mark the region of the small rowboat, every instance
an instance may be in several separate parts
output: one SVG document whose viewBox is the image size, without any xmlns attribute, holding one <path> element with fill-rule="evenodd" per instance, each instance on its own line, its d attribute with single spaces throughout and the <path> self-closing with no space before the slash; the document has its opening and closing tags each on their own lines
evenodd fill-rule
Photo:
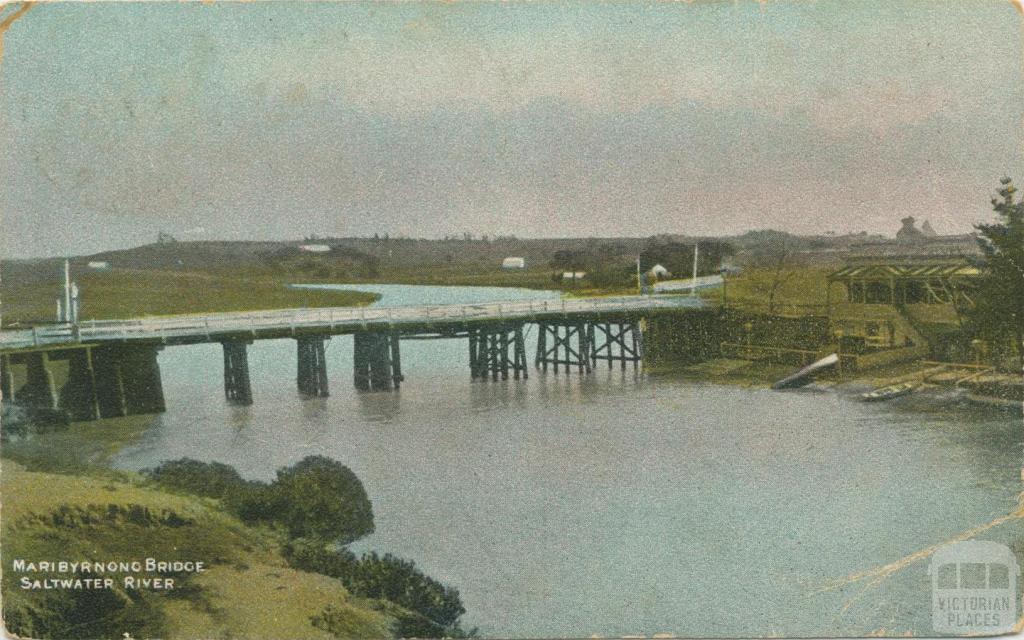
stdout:
<svg viewBox="0 0 1024 640">
<path fill-rule="evenodd" d="M 865 401 L 883 401 L 909 394 L 915 389 L 917 385 L 913 383 L 908 382 L 882 387 L 866 393 L 861 394 L 861 399 Z"/>
<path fill-rule="evenodd" d="M 810 383 L 813 379 L 813 374 L 820 371 L 838 364 L 839 358 L 837 354 L 833 353 L 801 369 L 795 373 L 773 384 L 771 388 L 776 390 L 794 388 L 804 386 Z"/>
</svg>

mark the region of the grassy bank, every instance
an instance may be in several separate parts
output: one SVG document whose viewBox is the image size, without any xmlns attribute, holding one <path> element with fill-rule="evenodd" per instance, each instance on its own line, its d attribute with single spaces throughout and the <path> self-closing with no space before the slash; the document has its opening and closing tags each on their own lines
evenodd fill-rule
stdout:
<svg viewBox="0 0 1024 640">
<path fill-rule="evenodd" d="M 323 537 L 293 531 L 295 522 L 309 523 L 317 518 L 291 513 L 313 499 L 313 514 L 334 513 L 341 489 L 324 476 L 304 475 L 297 485 L 304 494 L 287 498 L 288 509 L 273 507 L 273 514 L 287 513 L 287 525 L 253 514 L 270 485 L 249 482 L 235 476 L 243 489 L 256 491 L 239 502 L 208 492 L 214 483 L 199 479 L 198 488 L 176 485 L 165 476 L 112 470 L 108 461 L 118 450 L 139 440 L 158 418 L 150 415 L 71 424 L 67 429 L 16 437 L 5 434 L 0 469 L 4 511 L 0 530 L 5 560 L 2 585 L 4 619 L 8 630 L 24 638 L 121 638 L 126 631 L 133 637 L 190 638 L 204 637 L 337 638 L 441 635 L 422 631 L 436 626 L 418 609 L 425 593 L 434 594 L 442 588 L 405 561 L 351 558 L 345 568 L 357 572 L 360 580 L 331 571 L 331 565 L 301 564 L 293 556 L 296 543 L 328 555 Z M 204 561 L 207 569 L 200 573 L 116 572 L 105 576 L 52 570 L 34 572 L 14 571 L 13 561 L 133 561 L 147 558 L 163 561 Z M 110 577 L 114 583 L 105 589 L 23 589 L 22 579 L 36 580 Z M 124 583 L 124 577 L 173 579 L 173 589 L 134 588 Z M 351 518 L 323 516 L 333 532 L 340 531 Z M 446 627 L 446 635 L 465 635 L 456 627 Z M 379 587 L 397 584 L 397 590 Z"/>
<path fill-rule="evenodd" d="M 353 598 L 338 580 L 289 568 L 279 554 L 279 540 L 269 532 L 248 527 L 216 508 L 213 501 L 185 495 L 175 495 L 142 485 L 136 477 L 95 477 L 34 472 L 7 460 L 3 467 L 4 506 L 3 533 L 5 564 L 21 558 L 29 563 L 50 560 L 142 560 L 149 557 L 165 561 L 206 561 L 208 569 L 201 573 L 166 574 L 176 583 L 171 590 L 135 589 L 124 586 L 125 575 L 151 578 L 153 574 L 113 574 L 114 587 L 100 590 L 28 590 L 20 588 L 22 579 L 91 577 L 85 574 L 3 572 L 3 614 L 9 630 L 29 637 L 74 638 L 117 637 L 127 631 L 134 637 L 196 638 L 208 637 L 337 638 L 311 622 L 328 611 L 342 622 L 339 627 L 352 637 L 391 637 L 395 608 L 385 603 Z"/>
<path fill-rule="evenodd" d="M 286 287 L 287 280 L 281 277 L 240 273 L 206 273 L 200 272 L 115 269 L 83 273 L 74 277 L 81 290 L 80 318 L 85 319 L 104 319 L 192 313 L 204 313 L 308 307 L 356 306 L 369 304 L 380 298 L 376 294 L 354 291 L 300 290 Z M 55 300 L 62 294 L 59 282 L 40 282 L 29 285 L 10 284 L 5 281 L 3 289 L 4 324 L 53 320 L 55 313 Z"/>
</svg>

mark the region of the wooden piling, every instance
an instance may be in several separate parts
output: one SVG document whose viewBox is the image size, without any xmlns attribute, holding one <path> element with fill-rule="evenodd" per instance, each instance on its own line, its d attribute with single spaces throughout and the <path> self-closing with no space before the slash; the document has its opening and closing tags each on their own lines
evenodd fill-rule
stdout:
<svg viewBox="0 0 1024 640">
<path fill-rule="evenodd" d="M 325 336 L 311 335 L 297 337 L 297 386 L 299 393 L 307 397 L 329 397 L 329 389 L 326 362 Z"/>
<path fill-rule="evenodd" d="M 247 355 L 247 343 L 242 341 L 226 341 L 222 343 L 224 366 L 224 381 L 225 397 L 228 403 L 240 406 L 247 406 L 253 403 L 250 376 Z"/>
</svg>

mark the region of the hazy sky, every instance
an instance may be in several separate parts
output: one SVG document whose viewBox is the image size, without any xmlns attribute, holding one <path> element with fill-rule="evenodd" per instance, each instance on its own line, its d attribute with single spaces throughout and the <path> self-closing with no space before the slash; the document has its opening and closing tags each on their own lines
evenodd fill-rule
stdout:
<svg viewBox="0 0 1024 640">
<path fill-rule="evenodd" d="M 1003 174 L 1023 176 L 1024 81 L 1020 14 L 1007 1 L 805 2 L 453 4 L 115 3 L 37 4 L 6 32 L 0 82 L 0 202 L 4 256 L 84 253 L 151 242 L 162 229 L 182 239 L 258 239 L 384 233 L 431 237 L 465 231 L 530 237 L 576 235 L 725 234 L 770 227 L 800 232 L 895 231 L 903 214 L 929 219 L 940 233 L 962 232 L 989 215 L 989 198 Z"/>
</svg>

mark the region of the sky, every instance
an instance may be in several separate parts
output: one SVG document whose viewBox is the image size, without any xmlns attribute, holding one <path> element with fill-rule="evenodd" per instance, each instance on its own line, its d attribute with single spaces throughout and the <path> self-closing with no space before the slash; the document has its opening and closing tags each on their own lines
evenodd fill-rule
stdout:
<svg viewBox="0 0 1024 640">
<path fill-rule="evenodd" d="M 1024 176 L 1024 63 L 1021 16 L 1007 0 L 894 2 L 890 0 L 751 2 L 357 3 L 60 3 L 35 5 L 6 30 L 0 71 L 0 207 L 3 257 L 81 254 L 154 242 L 160 230 L 184 240 L 298 239 L 306 236 L 399 235 L 433 238 L 465 233 L 530 237 L 579 236 L 726 235 L 764 227 L 804 233 L 869 231 L 892 235 L 905 214 L 928 220 L 939 233 L 961 233 L 992 216 L 989 202 L 1003 174 Z"/>
</svg>

